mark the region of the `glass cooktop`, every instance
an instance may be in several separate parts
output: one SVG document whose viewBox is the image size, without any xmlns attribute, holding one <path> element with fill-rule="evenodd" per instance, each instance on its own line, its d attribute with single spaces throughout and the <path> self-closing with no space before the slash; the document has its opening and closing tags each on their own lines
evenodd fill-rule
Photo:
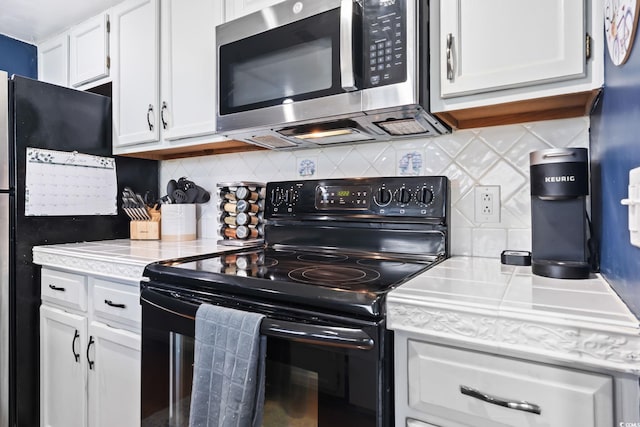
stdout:
<svg viewBox="0 0 640 427">
<path fill-rule="evenodd" d="M 259 278 L 272 281 L 283 281 L 355 291 L 364 290 L 371 292 L 384 291 L 423 270 L 430 262 L 412 262 L 400 259 L 367 257 L 337 252 L 311 252 L 295 250 L 277 250 L 269 248 L 265 249 L 255 249 L 216 256 L 176 265 L 177 268 L 237 276 Z"/>
<path fill-rule="evenodd" d="M 369 314 L 381 314 L 382 297 L 390 290 L 426 269 L 437 261 L 435 257 L 431 260 L 405 260 L 398 258 L 370 256 L 350 253 L 276 249 L 270 247 L 246 249 L 234 252 L 180 260 L 165 261 L 148 265 L 144 274 L 155 282 L 178 285 L 182 291 L 190 288 L 198 292 L 227 293 L 263 298 L 269 300 L 281 300 L 301 302 L 310 305 L 318 305 L 345 311 L 359 312 L 363 310 Z"/>
</svg>

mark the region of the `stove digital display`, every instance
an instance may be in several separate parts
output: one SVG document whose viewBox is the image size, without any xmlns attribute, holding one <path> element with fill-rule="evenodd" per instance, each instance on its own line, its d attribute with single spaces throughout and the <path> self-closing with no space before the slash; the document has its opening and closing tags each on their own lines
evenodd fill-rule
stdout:
<svg viewBox="0 0 640 427">
<path fill-rule="evenodd" d="M 364 185 L 352 185 L 348 186 L 318 186 L 316 189 L 315 208 L 319 210 L 368 210 L 370 206 L 371 194 L 371 187 Z"/>
</svg>

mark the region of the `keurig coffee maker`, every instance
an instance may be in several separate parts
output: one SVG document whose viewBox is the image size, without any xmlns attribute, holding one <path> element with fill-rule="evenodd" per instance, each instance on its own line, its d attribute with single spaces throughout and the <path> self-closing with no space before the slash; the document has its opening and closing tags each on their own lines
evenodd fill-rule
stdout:
<svg viewBox="0 0 640 427">
<path fill-rule="evenodd" d="M 532 272 L 537 275 L 556 278 L 573 279 L 589 278 L 590 270 L 587 236 L 588 222 L 586 208 L 586 198 L 589 192 L 588 151 L 584 148 L 544 149 L 530 153 L 531 214 L 532 218 Z"/>
</svg>

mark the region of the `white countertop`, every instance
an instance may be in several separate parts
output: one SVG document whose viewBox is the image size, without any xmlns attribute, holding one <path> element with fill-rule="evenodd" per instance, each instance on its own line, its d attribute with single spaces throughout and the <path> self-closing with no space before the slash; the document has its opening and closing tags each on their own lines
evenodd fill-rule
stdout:
<svg viewBox="0 0 640 427">
<path fill-rule="evenodd" d="M 233 250 L 238 247 L 218 245 L 216 239 L 202 239 L 187 241 L 140 240 L 119 239 L 112 240 L 37 246 L 33 248 L 34 263 L 51 267 L 55 267 L 87 274 L 101 275 L 124 280 L 139 282 L 145 266 L 150 263 L 156 261 Z"/>
<path fill-rule="evenodd" d="M 568 280 L 554 279 L 533 275 L 530 267 L 503 266 L 498 259 L 463 257 L 453 257 L 390 292 L 387 299 L 388 327 L 442 340 L 450 340 L 452 344 L 480 346 L 510 354 L 519 353 L 535 354 L 545 359 L 551 359 L 638 374 L 640 370 L 640 322 L 599 274 L 585 280 Z"/>
</svg>

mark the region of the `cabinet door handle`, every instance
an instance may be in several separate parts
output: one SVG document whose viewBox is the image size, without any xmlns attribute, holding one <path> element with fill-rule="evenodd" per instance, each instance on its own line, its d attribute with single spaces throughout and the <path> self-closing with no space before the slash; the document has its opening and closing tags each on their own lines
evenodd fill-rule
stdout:
<svg viewBox="0 0 640 427">
<path fill-rule="evenodd" d="M 89 366 L 90 371 L 91 370 L 93 369 L 94 361 L 91 361 L 89 356 L 89 352 L 91 347 L 94 343 L 93 337 L 91 336 L 90 336 L 88 345 L 87 346 L 86 355 Z"/>
<path fill-rule="evenodd" d="M 105 299 L 104 302 L 109 306 L 117 308 L 122 308 L 122 309 L 126 308 L 126 305 L 124 304 L 118 303 L 114 303 L 110 300 Z"/>
<path fill-rule="evenodd" d="M 75 352 L 75 346 L 76 342 L 79 338 L 79 331 L 77 330 L 75 330 L 74 339 L 73 337 L 72 346 L 72 352 L 74 356 L 76 364 L 77 363 L 78 363 L 80 358 L 80 354 Z"/>
<path fill-rule="evenodd" d="M 447 36 L 446 60 L 447 66 L 447 79 L 451 81 L 452 81 L 454 77 L 453 66 L 452 52 L 453 46 L 453 36 L 450 32 Z"/>
<path fill-rule="evenodd" d="M 163 129 L 167 129 L 168 125 L 168 123 L 165 119 L 165 111 L 166 111 L 168 107 L 166 103 L 166 102 L 163 101 L 161 109 L 161 120 L 163 128 Z"/>
<path fill-rule="evenodd" d="M 59 291 L 63 292 L 66 291 L 66 288 L 62 287 L 59 287 L 52 284 L 48 284 L 49 288 L 55 291 Z"/>
<path fill-rule="evenodd" d="M 460 392 L 465 395 L 481 400 L 488 403 L 513 409 L 536 414 L 541 414 L 541 410 L 540 406 L 535 404 L 524 401 L 517 401 L 498 397 L 487 394 L 470 387 L 464 385 L 460 385 Z"/>
<path fill-rule="evenodd" d="M 152 122 L 151 121 L 151 114 L 153 114 L 153 108 L 152 104 L 149 104 L 147 114 L 147 119 L 149 130 L 152 131 L 154 126 Z"/>
</svg>

